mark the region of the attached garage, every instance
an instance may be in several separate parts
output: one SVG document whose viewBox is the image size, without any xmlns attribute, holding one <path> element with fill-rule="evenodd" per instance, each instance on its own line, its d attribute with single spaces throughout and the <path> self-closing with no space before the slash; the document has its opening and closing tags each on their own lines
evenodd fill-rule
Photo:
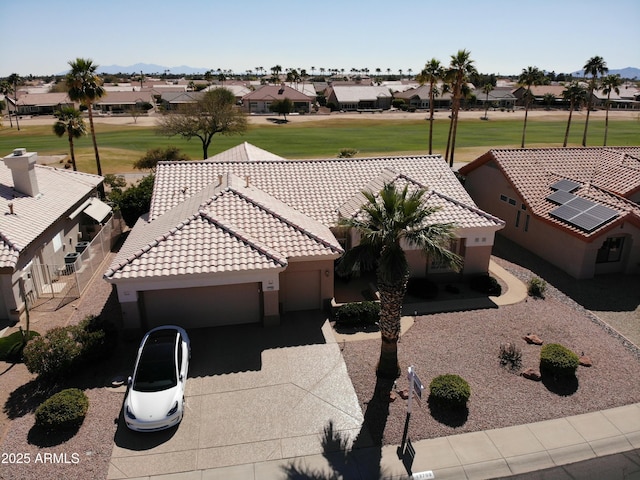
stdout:
<svg viewBox="0 0 640 480">
<path fill-rule="evenodd" d="M 261 322 L 261 305 L 260 283 L 246 283 L 204 287 L 141 291 L 141 306 L 143 314 L 143 320 L 148 328 L 164 324 L 177 324 L 185 328 L 196 328 L 206 326 L 215 326 Z"/>
</svg>

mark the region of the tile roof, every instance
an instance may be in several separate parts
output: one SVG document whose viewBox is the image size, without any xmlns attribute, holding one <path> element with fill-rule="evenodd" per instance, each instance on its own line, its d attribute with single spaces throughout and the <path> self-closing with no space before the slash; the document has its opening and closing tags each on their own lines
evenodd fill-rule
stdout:
<svg viewBox="0 0 640 480">
<path fill-rule="evenodd" d="M 285 85 L 265 85 L 242 97 L 244 102 L 251 101 L 260 101 L 282 99 L 287 98 L 293 101 L 297 101 L 310 102 L 315 100 L 314 97 L 306 95 L 305 94 Z"/>
<path fill-rule="evenodd" d="M 220 183 L 212 183 L 151 221 L 142 220 L 138 222 L 105 276 L 110 279 L 163 277 L 177 275 L 207 274 L 237 271 L 281 269 L 287 265 L 290 259 L 298 257 L 324 257 L 337 258 L 343 250 L 329 229 L 315 220 L 311 219 L 256 188 L 246 184 L 244 180 L 230 174 L 221 176 Z"/>
<path fill-rule="evenodd" d="M 589 237 L 606 228 L 606 224 L 590 232 L 586 232 L 555 218 L 548 213 L 558 206 L 545 198 L 552 192 L 551 185 L 564 178 L 576 182 L 581 186 L 572 194 L 600 203 L 617 211 L 620 217 L 631 215 L 640 220 L 640 207 L 625 198 L 640 190 L 640 147 L 594 147 L 592 148 L 559 148 L 504 150 L 492 150 L 481 157 L 461 168 L 459 173 L 466 175 L 485 163 L 493 161 L 517 191 L 533 214 L 566 228 L 582 236 Z"/>
<path fill-rule="evenodd" d="M 243 143 L 232 148 L 224 151 L 207 159 L 209 161 L 219 161 L 223 162 L 230 161 L 257 161 L 280 160 L 285 160 L 284 158 L 255 146 L 247 142 L 243 142 Z"/>
<path fill-rule="evenodd" d="M 94 189 L 103 181 L 101 176 L 38 165 L 34 166 L 40 195 L 33 197 L 16 192 L 13 187 L 13 177 L 11 172 L 1 160 L 0 163 L 0 221 L 0 267 L 15 267 L 19 254 L 40 236 L 54 222 L 77 206 L 79 202 L 89 196 Z M 13 214 L 9 213 L 9 203 L 13 204 Z"/>
<path fill-rule="evenodd" d="M 388 87 L 378 86 L 364 86 L 360 85 L 352 86 L 347 86 L 338 85 L 331 87 L 339 102 L 356 102 L 370 100 L 376 100 L 380 98 L 391 98 L 392 95 Z"/>
<path fill-rule="evenodd" d="M 242 161 L 214 161 L 160 162 L 157 167 L 151 208 L 148 219 L 139 221 L 105 276 L 109 279 L 150 277 L 177 274 L 212 273 L 253 269 L 282 269 L 291 258 L 337 257 L 343 252 L 330 229 L 339 220 L 339 211 L 357 213 L 357 197 L 364 188 L 379 189 L 385 181 L 410 182 L 429 191 L 428 204 L 443 207 L 437 214 L 463 228 L 480 227 L 499 229 L 505 223 L 478 209 L 441 156 L 401 157 L 353 159 Z M 226 263 L 231 255 L 237 256 L 235 264 Z M 196 259 L 195 249 L 201 252 Z M 442 221 L 439 216 L 433 221 Z"/>
</svg>

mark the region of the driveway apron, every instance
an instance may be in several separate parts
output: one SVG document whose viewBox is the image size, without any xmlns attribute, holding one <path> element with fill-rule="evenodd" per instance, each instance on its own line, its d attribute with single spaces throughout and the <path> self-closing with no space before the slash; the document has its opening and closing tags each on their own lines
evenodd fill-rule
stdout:
<svg viewBox="0 0 640 480">
<path fill-rule="evenodd" d="M 331 429 L 349 444 L 358 434 L 363 421 L 363 415 L 339 348 L 325 315 L 319 312 L 301 312 L 285 316 L 280 326 L 267 328 L 257 325 L 246 325 L 189 330 L 192 343 L 192 356 L 185 397 L 186 403 L 184 419 L 178 427 L 163 432 L 139 433 L 128 431 L 121 418 L 116 435 L 107 479 L 116 479 L 192 471 L 317 454 L 324 452 L 323 441 L 325 430 Z"/>
</svg>

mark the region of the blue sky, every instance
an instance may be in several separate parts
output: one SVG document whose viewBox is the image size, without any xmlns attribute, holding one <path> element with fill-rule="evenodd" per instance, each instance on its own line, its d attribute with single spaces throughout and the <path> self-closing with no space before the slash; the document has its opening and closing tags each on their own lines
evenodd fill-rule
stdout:
<svg viewBox="0 0 640 480">
<path fill-rule="evenodd" d="M 421 0 L 380 1 L 376 0 L 291 0 L 285 1 L 255 0 L 229 1 L 191 0 L 187 2 L 66 0 L 0 0 L 0 17 L 3 21 L 0 49 L 0 77 L 16 72 L 22 76 L 60 73 L 68 71 L 68 62 L 78 57 L 90 58 L 99 65 L 159 64 L 169 67 L 184 65 L 241 72 L 280 65 L 284 68 L 327 69 L 375 68 L 418 72 L 429 59 L 436 58 L 446 65 L 459 48 L 469 50 L 478 70 L 483 73 L 518 74 L 529 65 L 558 73 L 580 70 L 591 56 L 601 55 L 610 69 L 640 66 L 640 0 L 605 2 L 598 0 L 540 0 L 533 2 L 459 0 L 452 2 Z"/>
</svg>

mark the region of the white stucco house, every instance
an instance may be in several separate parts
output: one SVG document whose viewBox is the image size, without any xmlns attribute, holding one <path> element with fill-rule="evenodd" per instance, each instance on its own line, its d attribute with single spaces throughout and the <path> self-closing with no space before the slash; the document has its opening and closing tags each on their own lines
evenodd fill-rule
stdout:
<svg viewBox="0 0 640 480">
<path fill-rule="evenodd" d="M 232 154 L 223 153 L 204 161 L 158 163 L 150 212 L 138 221 L 104 278 L 116 286 L 126 328 L 146 328 L 169 322 L 189 328 L 204 326 L 259 322 L 267 325 L 277 323 L 281 314 L 293 311 L 321 309 L 329 305 L 334 295 L 334 262 L 355 242 L 351 234 L 336 227 L 340 217 L 357 215 L 363 202 L 362 190 L 379 191 L 386 182 L 427 189 L 426 204 L 442 207 L 432 218 L 436 222 L 450 221 L 458 225 L 453 249 L 464 258 L 463 276 L 487 271 L 495 232 L 503 227 L 503 221 L 478 209 L 441 156 L 418 156 L 307 160 L 295 161 L 269 157 L 269 153 L 243 144 Z M 419 252 L 407 251 L 413 276 L 447 274 Z"/>
</svg>

